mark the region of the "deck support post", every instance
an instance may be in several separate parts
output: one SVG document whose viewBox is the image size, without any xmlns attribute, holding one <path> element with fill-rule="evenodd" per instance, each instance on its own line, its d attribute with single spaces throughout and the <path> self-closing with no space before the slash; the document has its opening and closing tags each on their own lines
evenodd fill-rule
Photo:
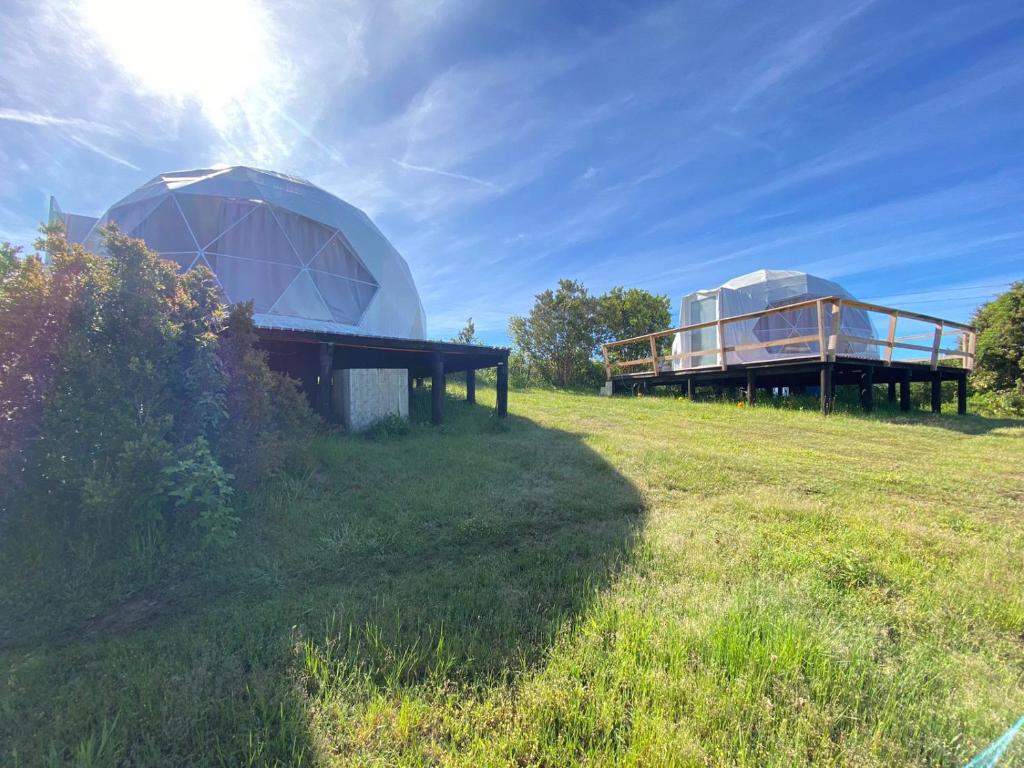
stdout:
<svg viewBox="0 0 1024 768">
<path fill-rule="evenodd" d="M 873 367 L 867 366 L 862 371 L 860 375 L 860 399 L 864 411 L 870 413 L 873 408 L 873 397 L 874 393 L 873 376 Z"/>
<path fill-rule="evenodd" d="M 931 381 L 931 411 L 937 414 L 941 412 L 941 373 L 937 370 L 932 372 Z"/>
<path fill-rule="evenodd" d="M 746 402 L 748 406 L 753 406 L 756 401 L 756 372 L 752 369 L 748 369 L 746 373 Z"/>
<path fill-rule="evenodd" d="M 415 379 L 415 387 L 418 389 L 423 389 L 424 387 L 424 379 L 421 377 Z"/>
<path fill-rule="evenodd" d="M 680 383 L 679 386 L 679 397 L 686 397 L 686 387 L 685 383 Z"/>
<path fill-rule="evenodd" d="M 887 383 L 887 400 L 891 403 L 896 401 L 896 382 L 891 380 Z"/>
<path fill-rule="evenodd" d="M 506 360 L 498 364 L 497 368 L 496 385 L 496 409 L 498 417 L 502 418 L 507 417 L 508 407 L 508 362 Z"/>
<path fill-rule="evenodd" d="M 476 392 L 475 369 L 469 368 L 466 372 L 466 402 L 471 405 L 476 403 Z"/>
<path fill-rule="evenodd" d="M 899 406 L 901 411 L 910 411 L 910 396 L 911 374 L 910 369 L 904 368 L 901 372 L 901 378 L 899 384 L 899 398 L 900 404 Z"/>
<path fill-rule="evenodd" d="M 443 424 L 443 410 L 445 391 L 444 357 L 439 353 L 434 353 L 431 357 L 431 421 L 434 426 Z"/>
<path fill-rule="evenodd" d="M 686 395 L 688 399 L 692 401 L 694 397 L 694 381 L 692 377 L 687 378 L 686 385 Z"/>
<path fill-rule="evenodd" d="M 830 414 L 832 407 L 833 379 L 832 365 L 828 363 L 821 365 L 820 372 L 820 402 L 821 414 L 824 416 Z"/>
<path fill-rule="evenodd" d="M 967 375 L 965 371 L 957 377 L 957 411 L 958 415 L 965 415 L 967 412 Z"/>
<path fill-rule="evenodd" d="M 416 380 L 411 371 L 407 371 L 408 398 L 408 402 L 410 409 L 414 396 L 414 388 Z"/>
<path fill-rule="evenodd" d="M 319 343 L 319 377 L 317 395 L 317 412 L 325 421 L 329 420 L 331 415 L 331 388 L 335 346 L 329 343 Z"/>
</svg>

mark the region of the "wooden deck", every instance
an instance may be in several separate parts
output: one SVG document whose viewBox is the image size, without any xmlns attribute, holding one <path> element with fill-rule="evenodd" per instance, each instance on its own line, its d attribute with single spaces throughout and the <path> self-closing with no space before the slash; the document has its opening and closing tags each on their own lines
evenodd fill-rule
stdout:
<svg viewBox="0 0 1024 768">
<path fill-rule="evenodd" d="M 860 386 L 861 401 L 866 411 L 873 407 L 874 384 L 888 384 L 888 399 L 895 400 L 898 387 L 901 408 L 910 408 L 910 382 L 928 382 L 931 386 L 931 407 L 937 413 L 941 408 L 941 382 L 957 381 L 958 413 L 966 413 L 966 379 L 974 364 L 977 333 L 973 327 L 935 317 L 839 297 L 824 297 L 611 342 L 602 346 L 606 373 L 613 387 L 632 387 L 646 390 L 655 386 L 677 385 L 692 398 L 695 386 L 742 387 L 749 403 L 755 402 L 758 388 L 788 387 L 792 392 L 818 387 L 822 413 L 830 413 L 837 385 L 856 384 Z M 791 321 L 797 312 L 802 319 L 784 339 L 774 335 L 770 340 L 728 345 L 730 326 L 755 323 L 767 321 Z M 886 338 L 844 334 L 842 320 L 844 312 L 856 311 L 874 326 L 887 328 Z M 713 328 L 716 345 L 673 351 L 668 348 L 677 334 L 690 335 Z"/>
</svg>

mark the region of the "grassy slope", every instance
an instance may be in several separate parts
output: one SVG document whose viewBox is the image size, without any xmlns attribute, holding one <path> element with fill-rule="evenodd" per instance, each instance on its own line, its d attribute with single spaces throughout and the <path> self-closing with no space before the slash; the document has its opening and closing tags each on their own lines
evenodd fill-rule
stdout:
<svg viewBox="0 0 1024 768">
<path fill-rule="evenodd" d="M 221 561 L 197 563 L 193 575 L 86 622 L 71 605 L 52 610 L 54 626 L 20 619 L 0 653 L 0 762 L 8 766 L 73 759 L 81 764 L 565 764 L 571 762 L 690 765 L 957 765 L 983 746 L 1024 711 L 1024 427 L 970 417 L 863 418 L 648 398 L 643 400 L 529 392 L 512 394 L 512 423 L 505 431 L 483 409 L 452 402 L 442 435 L 424 427 L 387 439 L 322 438 L 249 502 L 239 551 Z"/>
</svg>

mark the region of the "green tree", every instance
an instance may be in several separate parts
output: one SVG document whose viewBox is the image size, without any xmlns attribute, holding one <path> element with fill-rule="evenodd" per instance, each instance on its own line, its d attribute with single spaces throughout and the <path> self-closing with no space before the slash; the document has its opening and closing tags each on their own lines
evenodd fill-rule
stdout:
<svg viewBox="0 0 1024 768">
<path fill-rule="evenodd" d="M 580 282 L 562 279 L 556 291 L 548 290 L 536 295 L 534 306 L 526 317 L 511 317 L 508 328 L 518 355 L 529 371 L 535 371 L 545 381 L 555 386 L 563 387 L 589 383 L 591 362 L 602 334 L 599 312 L 599 302 Z"/>
<path fill-rule="evenodd" d="M 471 317 L 467 319 L 466 324 L 455 336 L 452 341 L 456 343 L 478 345 L 480 342 L 476 335 L 475 323 Z"/>
<path fill-rule="evenodd" d="M 656 295 L 642 289 L 615 287 L 598 298 L 600 320 L 606 341 L 628 338 L 663 330 L 671 324 L 670 301 L 668 295 Z"/>
<path fill-rule="evenodd" d="M 1007 411 L 1024 416 L 1024 282 L 1015 282 L 1009 289 L 994 300 L 983 305 L 976 311 L 972 321 L 978 331 L 976 351 L 976 365 L 971 377 L 973 387 L 990 401 L 993 409 Z"/>
</svg>

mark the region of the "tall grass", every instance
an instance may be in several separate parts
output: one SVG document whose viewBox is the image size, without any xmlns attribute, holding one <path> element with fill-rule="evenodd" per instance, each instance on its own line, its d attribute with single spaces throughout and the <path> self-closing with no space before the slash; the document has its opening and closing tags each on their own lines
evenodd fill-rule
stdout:
<svg viewBox="0 0 1024 768">
<path fill-rule="evenodd" d="M 536 391 L 513 393 L 509 423 L 492 419 L 493 390 L 479 389 L 480 408 L 466 407 L 453 386 L 444 428 L 385 426 L 367 437 L 322 436 L 310 441 L 245 500 L 239 542 L 227 554 L 131 599 L 102 603 L 102 572 L 77 588 L 94 590 L 86 611 L 74 600 L 39 606 L 37 621 L 22 620 L 1 635 L 0 764 L 275 765 L 961 765 L 1024 712 L 1024 523 L 1019 515 L 1024 495 L 1024 429 L 1016 422 L 887 412 L 822 418 L 812 410 L 647 398 L 614 398 Z M 1007 758 L 1024 759 L 1021 745 Z"/>
</svg>

